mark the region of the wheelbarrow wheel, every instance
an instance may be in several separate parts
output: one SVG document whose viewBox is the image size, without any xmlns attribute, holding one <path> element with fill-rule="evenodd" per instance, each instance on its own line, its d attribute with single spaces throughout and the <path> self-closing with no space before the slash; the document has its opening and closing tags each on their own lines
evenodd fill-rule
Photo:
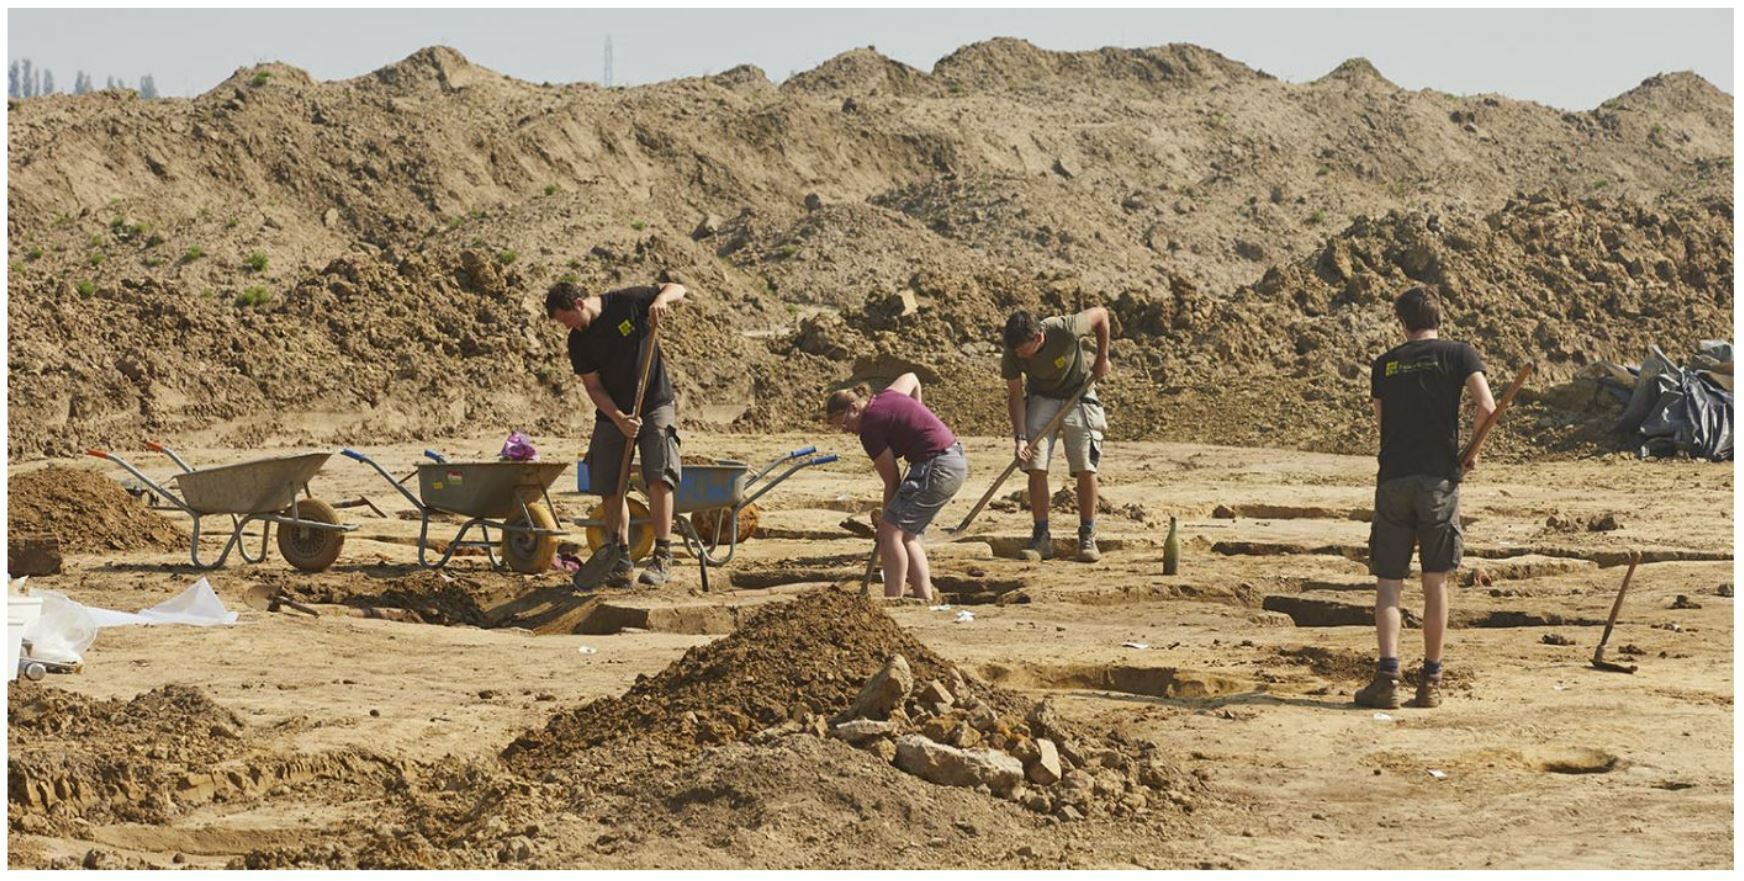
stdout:
<svg viewBox="0 0 1744 881">
<path fill-rule="evenodd" d="M 635 561 L 644 559 L 653 551 L 654 535 L 651 523 L 647 522 L 651 517 L 649 509 L 643 501 L 633 496 L 628 499 L 629 516 L 632 522 L 629 535 L 631 559 Z M 589 526 L 585 532 L 590 551 L 596 551 L 606 543 L 607 535 L 603 526 Z M 596 504 L 589 515 L 589 519 L 602 522 L 607 518 L 603 504 Z M 637 519 L 645 522 L 636 523 Z"/>
<path fill-rule="evenodd" d="M 530 574 L 542 573 L 551 569 L 556 554 L 557 542 L 555 536 L 505 531 L 500 548 L 500 555 L 507 566 L 515 572 Z M 522 526 L 548 530 L 556 528 L 555 519 L 543 503 L 531 503 L 526 506 L 526 517 L 518 513 L 506 523 L 511 527 Z"/>
<path fill-rule="evenodd" d="M 278 547 L 285 560 L 297 569 L 308 572 L 325 571 L 336 561 L 344 545 L 345 535 L 343 531 L 281 525 L 278 531 Z M 295 501 L 284 513 L 297 519 L 336 525 L 341 522 L 335 507 L 319 499 L 303 498 Z"/>
</svg>

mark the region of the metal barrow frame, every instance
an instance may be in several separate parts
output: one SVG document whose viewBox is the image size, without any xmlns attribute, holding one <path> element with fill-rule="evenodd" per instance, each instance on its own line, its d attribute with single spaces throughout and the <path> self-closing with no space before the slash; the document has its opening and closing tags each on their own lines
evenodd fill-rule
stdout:
<svg viewBox="0 0 1744 881">
<path fill-rule="evenodd" d="M 684 465 L 679 488 L 674 491 L 673 502 L 675 525 L 699 565 L 702 589 L 709 591 L 708 567 L 728 565 L 735 554 L 738 541 L 738 512 L 801 470 L 834 462 L 839 458 L 835 453 L 816 455 L 816 446 L 805 446 L 778 457 L 747 478 L 749 465 L 732 461 L 711 465 Z M 713 554 L 721 545 L 722 537 L 718 533 L 706 543 L 689 518 L 678 515 L 713 509 L 725 509 L 724 519 L 729 522 L 726 554 L 718 558 Z M 603 518 L 577 518 L 573 523 L 586 528 L 604 528 L 607 524 Z M 584 484 L 587 471 L 582 468 L 577 483 L 583 493 L 592 491 Z M 652 517 L 633 517 L 630 526 L 652 523 Z M 783 465 L 789 466 L 773 477 L 768 476 Z"/>
<path fill-rule="evenodd" d="M 436 569 L 445 566 L 458 550 L 465 547 L 482 548 L 492 570 L 503 570 L 508 564 L 497 559 L 496 549 L 502 538 L 493 541 L 489 533 L 493 529 L 505 534 L 536 537 L 565 535 L 561 530 L 512 525 L 502 516 L 492 516 L 495 511 L 482 511 L 465 504 L 445 506 L 426 503 L 421 496 L 424 491 L 423 469 L 447 466 L 464 467 L 479 465 L 502 466 L 520 466 L 536 475 L 543 471 L 549 471 L 550 479 L 538 478 L 544 482 L 539 494 L 555 522 L 558 511 L 550 499 L 548 488 L 568 465 L 560 463 L 489 462 L 483 463 L 452 463 L 440 453 L 427 449 L 423 455 L 433 461 L 419 464 L 420 495 L 415 495 L 378 463 L 359 451 L 345 447 L 339 454 L 372 467 L 420 512 L 420 529 L 417 547 L 419 565 L 424 568 Z M 427 558 L 431 514 L 445 513 L 467 517 L 439 559 L 432 563 Z M 517 492 L 511 510 L 518 507 L 523 523 L 533 523 L 525 494 Z M 469 540 L 465 536 L 476 526 L 480 531 L 481 539 Z"/>
<path fill-rule="evenodd" d="M 311 453 L 257 460 L 202 470 L 195 470 L 178 454 L 159 443 L 147 442 L 146 447 L 169 457 L 182 472 L 172 480 L 187 475 L 211 475 L 219 471 L 242 475 L 283 468 L 286 490 L 269 499 L 263 495 L 257 499 L 262 504 L 242 506 L 262 509 L 245 511 L 216 510 L 226 506 L 194 504 L 206 500 L 185 498 L 187 491 L 179 495 L 153 481 L 128 461 L 107 451 L 91 449 L 86 454 L 119 464 L 154 493 L 190 517 L 192 524 L 190 559 L 195 569 L 210 570 L 223 566 L 232 550 L 237 550 L 246 563 L 260 563 L 266 559 L 272 524 L 327 531 L 349 532 L 358 528 L 356 524 L 331 524 L 297 518 L 283 513 L 295 502 L 296 489 L 300 486 L 306 498 L 313 498 L 307 483 L 325 463 L 332 453 Z M 222 515 L 231 517 L 232 531 L 217 560 L 211 563 L 201 562 L 199 550 L 202 516 Z M 246 526 L 257 520 L 263 523 L 260 553 L 251 557 L 242 539 Z M 265 502 L 277 502 L 282 499 L 282 503 L 270 506 Z"/>
</svg>

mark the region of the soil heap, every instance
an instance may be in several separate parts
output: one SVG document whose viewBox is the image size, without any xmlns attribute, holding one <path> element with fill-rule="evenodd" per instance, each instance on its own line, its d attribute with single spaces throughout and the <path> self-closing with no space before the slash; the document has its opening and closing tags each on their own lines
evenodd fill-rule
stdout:
<svg viewBox="0 0 1744 881">
<path fill-rule="evenodd" d="M 1663 74 L 1594 109 L 1570 112 L 1505 97 L 1402 90 L 1361 59 L 1308 83 L 1287 83 L 1197 46 L 1055 52 L 1003 38 L 964 47 L 924 72 L 860 48 L 774 86 L 754 67 L 626 89 L 521 83 L 436 46 L 358 78 L 321 83 L 282 63 L 246 68 L 197 98 L 142 101 L 117 91 L 16 101 L 10 109 L 11 457 L 71 456 L 84 446 L 129 446 L 222 428 L 229 443 L 345 443 L 432 438 L 483 425 L 585 435 L 592 415 L 540 303 L 548 285 L 569 278 L 592 290 L 674 279 L 694 290 L 665 339 L 686 423 L 753 430 L 813 428 L 821 392 L 915 368 L 950 424 L 963 433 L 1000 430 L 996 324 L 1010 308 L 1110 305 L 1121 319 L 1115 377 L 1106 385 L 1112 436 L 1364 450 L 1361 368 L 1389 338 L 1384 296 L 1407 280 L 1437 280 L 1450 289 L 1454 328 L 1493 340 L 1497 362 L 1535 356 L 1551 382 L 1598 358 L 1638 358 L 1645 339 L 1673 352 L 1730 331 L 1732 98 L 1693 74 Z"/>
<path fill-rule="evenodd" d="M 177 524 L 149 510 L 114 481 L 90 469 L 51 466 L 44 469 L 8 476 L 8 525 L 9 535 L 52 534 L 59 538 L 62 550 L 69 553 L 96 553 L 138 550 L 169 550 L 187 547 L 188 536 Z"/>
</svg>

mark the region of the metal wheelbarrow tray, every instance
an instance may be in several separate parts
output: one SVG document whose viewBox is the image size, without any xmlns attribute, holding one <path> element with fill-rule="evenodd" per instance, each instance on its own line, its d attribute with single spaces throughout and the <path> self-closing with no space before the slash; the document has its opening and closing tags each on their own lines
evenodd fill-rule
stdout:
<svg viewBox="0 0 1744 881">
<path fill-rule="evenodd" d="M 166 454 L 182 471 L 171 478 L 180 490 L 179 495 L 150 479 L 123 458 L 101 450 L 90 450 L 87 454 L 119 464 L 157 495 L 192 519 L 191 559 L 195 568 L 210 569 L 222 566 L 233 549 L 239 550 L 246 563 L 259 563 L 265 559 L 272 524 L 278 524 L 280 552 L 292 566 L 305 571 L 323 571 L 333 563 L 343 546 L 345 533 L 357 528 L 355 524 L 341 524 L 334 507 L 309 495 L 308 484 L 332 455 L 328 452 L 290 454 L 204 469 L 193 469 L 180 455 L 153 441 L 146 448 Z M 199 543 L 203 516 L 230 516 L 232 530 L 216 562 L 201 562 Z M 260 552 L 252 557 L 242 539 L 247 525 L 257 520 L 263 523 Z"/>
<path fill-rule="evenodd" d="M 816 446 L 807 446 L 792 451 L 770 462 L 753 475 L 746 463 L 728 460 L 707 464 L 683 464 L 679 484 L 672 495 L 675 525 L 700 567 L 702 590 L 709 590 L 708 567 L 727 565 L 734 556 L 738 542 L 738 513 L 800 470 L 837 461 L 837 454 L 816 455 Z M 632 502 L 630 519 L 632 556 L 640 559 L 652 544 L 651 515 L 644 504 Z M 720 509 L 722 518 L 729 524 L 724 538 L 717 529 L 710 540 L 705 541 L 689 518 L 678 515 Z M 606 521 L 602 515 L 573 521 L 588 530 L 589 544 L 596 548 L 604 541 Z M 578 467 L 578 491 L 590 493 L 586 467 Z M 638 474 L 631 487 L 646 492 Z M 715 553 L 724 543 L 726 553 L 716 558 Z M 768 476 L 783 465 L 789 467 L 772 477 Z"/>
<path fill-rule="evenodd" d="M 418 491 L 416 497 L 380 465 L 359 451 L 344 449 L 340 454 L 373 467 L 420 512 L 418 563 L 425 568 L 442 568 L 461 547 L 482 548 L 492 568 L 535 574 L 549 569 L 555 556 L 557 537 L 561 535 L 548 489 L 568 466 L 564 463 L 517 462 L 513 461 L 451 462 L 437 452 L 424 451 L 432 461 L 417 465 Z M 439 512 L 467 518 L 435 562 L 428 561 L 430 519 Z M 476 527 L 482 537 L 468 541 L 466 535 Z M 491 530 L 501 534 L 493 541 Z"/>
</svg>

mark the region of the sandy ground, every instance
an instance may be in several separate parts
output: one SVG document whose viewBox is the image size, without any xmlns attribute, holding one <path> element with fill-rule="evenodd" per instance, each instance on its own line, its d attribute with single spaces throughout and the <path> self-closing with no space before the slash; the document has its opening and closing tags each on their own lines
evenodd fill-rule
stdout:
<svg viewBox="0 0 1744 881">
<path fill-rule="evenodd" d="M 1119 443 L 1105 451 L 1106 497 L 1133 516 L 1102 516 L 1103 561 L 1032 564 L 1013 558 L 1028 528 L 1019 510 L 988 510 L 964 541 L 933 536 L 935 571 L 955 610 L 893 604 L 890 614 L 938 653 L 993 682 L 1036 695 L 1053 694 L 1067 718 L 1166 744 L 1183 768 L 1203 771 L 1210 787 L 1201 807 L 1172 828 L 1086 826 L 1065 850 L 1039 846 L 1007 859 L 977 851 L 974 864 L 1039 865 L 1282 868 L 1381 867 L 1729 868 L 1732 864 L 1732 472 L 1722 465 L 1611 460 L 1484 466 L 1467 481 L 1468 569 L 1484 568 L 1492 583 L 1456 588 L 1444 706 L 1377 714 L 1349 702 L 1373 663 L 1373 632 L 1361 619 L 1373 596 L 1361 562 L 1374 463 L 1366 458 L 1174 444 Z M 417 524 L 391 516 L 408 505 L 369 469 L 336 457 L 313 484 L 329 501 L 367 494 L 391 519 L 351 507 L 342 513 L 360 525 L 333 571 L 298 575 L 274 555 L 258 567 L 233 563 L 207 577 L 241 620 L 232 629 L 140 628 L 103 631 L 80 673 L 13 685 L 12 696 L 48 687 L 124 700 L 166 683 L 196 686 L 248 723 L 243 743 L 271 743 L 275 756 L 359 749 L 409 762 L 488 757 L 556 709 L 618 692 L 729 628 L 740 614 L 814 585 L 856 577 L 869 544 L 837 524 L 876 502 L 876 480 L 848 437 L 689 436 L 686 454 L 761 461 L 809 441 L 844 453 L 843 462 L 801 472 L 764 499 L 763 529 L 703 595 L 692 565 L 669 587 L 587 599 L 569 594 L 566 575 L 488 575 L 480 558 L 457 558 L 449 570 L 475 588 L 493 627 L 443 626 L 354 617 L 343 604 L 323 603 L 319 619 L 245 606 L 244 592 L 262 580 L 358 606 L 378 588 L 411 574 Z M 323 825 L 370 817 L 368 791 L 316 785 L 209 802 L 161 824 L 32 825 L 11 794 L 10 865 L 42 866 L 98 848 L 135 864 L 217 866 L 252 848 L 306 843 Z M 32 580 L 88 604 L 130 610 L 155 604 L 194 581 L 182 553 L 119 558 L 71 557 L 63 574 Z M 1641 665 L 1632 676 L 1587 667 L 1631 549 L 1646 553 L 1611 641 L 1611 658 Z M 954 524 L 1002 466 L 1003 441 L 972 439 L 970 483 L 939 524 Z M 611 857 L 612 866 L 696 865 L 684 836 L 651 838 Z M 1161 574 L 1162 525 L 1177 515 L 1184 545 L 1180 575 Z M 1615 531 L 1558 531 L 1548 518 L 1618 518 Z M 571 470 L 553 495 L 565 518 L 582 512 Z M 372 450 L 395 473 L 405 471 L 422 446 Z M 500 439 L 477 437 L 447 447 L 457 457 L 492 453 Z M 179 450 L 196 465 L 236 461 L 236 454 L 193 448 Z M 964 865 L 948 848 L 906 860 L 911 865 Z M 1419 632 L 1406 631 L 1405 664 L 1421 659 Z M 161 456 L 135 454 L 155 477 L 171 473 Z M 559 863 L 601 865 L 583 848 Z M 1055 514 L 1055 536 L 1070 535 L 1071 514 Z M 1058 833 L 1032 826 L 1038 843 Z M 807 864 L 801 853 L 772 863 Z"/>
</svg>

